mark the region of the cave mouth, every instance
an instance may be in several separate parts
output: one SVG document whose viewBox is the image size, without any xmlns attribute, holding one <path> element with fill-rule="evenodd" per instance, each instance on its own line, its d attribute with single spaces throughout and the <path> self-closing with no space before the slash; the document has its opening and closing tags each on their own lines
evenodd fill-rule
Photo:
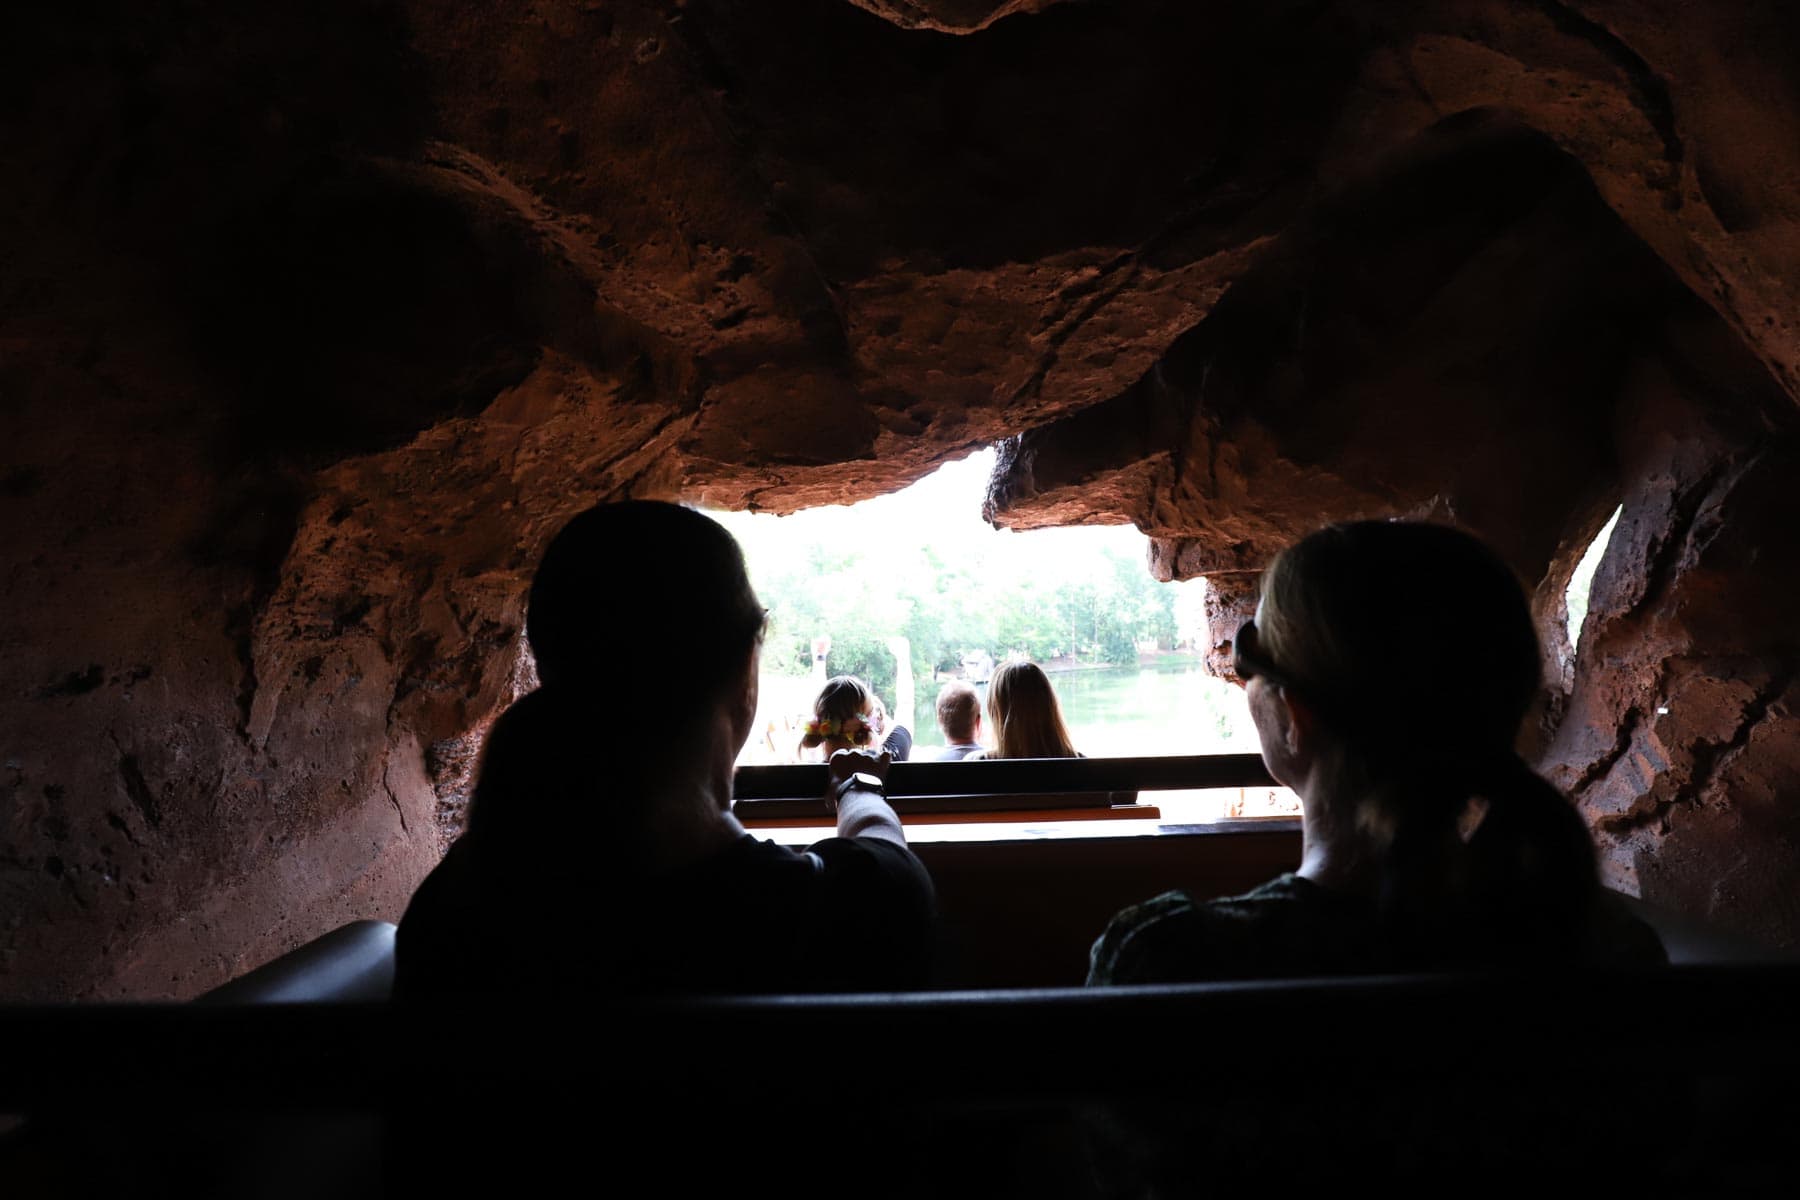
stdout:
<svg viewBox="0 0 1800 1200">
<path fill-rule="evenodd" d="M 827 677 L 846 674 L 868 681 L 894 720 L 914 734 L 913 761 L 932 761 L 948 742 L 934 715 L 937 694 L 951 680 L 968 680 L 985 701 L 987 680 L 996 663 L 1023 658 L 1041 665 L 1052 680 L 1073 743 L 1089 758 L 1257 753 L 1258 740 L 1240 689 L 1208 669 L 1204 579 L 1160 583 L 1149 574 L 1147 537 L 1129 525 L 1076 525 L 1014 532 L 983 521 L 980 511 L 997 456 L 990 448 L 947 463 L 907 488 L 848 505 L 813 507 L 782 516 L 742 511 L 711 512 L 738 539 L 770 621 L 762 652 L 758 718 L 738 765 L 759 766 L 817 760 L 799 742 L 819 688 Z M 1292 800 L 1238 788 L 1155 794 L 1164 820 L 1187 824 L 1251 815 L 1292 815 Z"/>
</svg>

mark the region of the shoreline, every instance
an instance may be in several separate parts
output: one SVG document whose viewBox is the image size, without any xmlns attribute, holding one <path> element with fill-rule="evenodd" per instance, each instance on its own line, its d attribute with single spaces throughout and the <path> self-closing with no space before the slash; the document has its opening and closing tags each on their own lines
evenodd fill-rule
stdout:
<svg viewBox="0 0 1800 1200">
<path fill-rule="evenodd" d="M 1038 663 L 1046 675 L 1070 674 L 1100 671 L 1129 669 L 1130 664 L 1118 663 L 1099 663 L 1064 657 Z M 1204 667 L 1205 655 L 1195 651 L 1169 651 L 1161 652 L 1139 653 L 1136 668 L 1140 670 L 1170 663 L 1190 663 L 1198 667 Z M 939 679 L 952 678 L 957 676 L 946 676 Z"/>
</svg>

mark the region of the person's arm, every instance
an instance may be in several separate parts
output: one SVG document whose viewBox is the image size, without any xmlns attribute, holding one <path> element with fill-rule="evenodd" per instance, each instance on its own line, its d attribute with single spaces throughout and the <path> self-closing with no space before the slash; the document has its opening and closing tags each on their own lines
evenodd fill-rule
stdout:
<svg viewBox="0 0 1800 1200">
<path fill-rule="evenodd" d="M 906 840 L 899 818 L 887 800 L 882 786 L 892 759 L 886 752 L 876 755 L 854 750 L 840 750 L 831 757 L 827 798 L 833 804 L 837 817 L 837 835 L 846 838 L 866 837 L 888 841 L 905 847 Z M 859 777 L 876 781 L 865 786 L 860 783 L 844 788 L 845 782 Z"/>
<path fill-rule="evenodd" d="M 908 761 L 914 742 L 910 729 L 903 725 L 896 725 L 887 735 L 883 742 L 882 749 L 890 755 L 893 761 Z"/>
</svg>

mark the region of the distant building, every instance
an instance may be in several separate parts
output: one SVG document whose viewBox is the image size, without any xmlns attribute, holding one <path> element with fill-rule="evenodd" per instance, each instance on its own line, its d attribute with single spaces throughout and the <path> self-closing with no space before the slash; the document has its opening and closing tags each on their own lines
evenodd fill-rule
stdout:
<svg viewBox="0 0 1800 1200">
<path fill-rule="evenodd" d="M 984 650 L 965 653 L 962 657 L 961 664 L 965 679 L 973 683 L 985 684 L 990 681 L 995 664 L 990 654 Z"/>
</svg>

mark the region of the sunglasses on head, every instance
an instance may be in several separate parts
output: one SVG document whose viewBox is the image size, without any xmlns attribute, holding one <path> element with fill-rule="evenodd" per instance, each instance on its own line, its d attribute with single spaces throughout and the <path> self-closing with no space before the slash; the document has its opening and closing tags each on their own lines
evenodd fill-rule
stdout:
<svg viewBox="0 0 1800 1200">
<path fill-rule="evenodd" d="M 1345 708 L 1334 699 L 1277 667 L 1260 644 L 1259 632 L 1253 619 L 1241 625 L 1233 641 L 1233 671 L 1246 687 L 1253 678 L 1261 677 L 1303 702 L 1315 717 L 1342 730 L 1353 730 L 1363 727 L 1363 716 L 1353 708 Z"/>
<path fill-rule="evenodd" d="M 1261 648 L 1254 619 L 1243 622 L 1233 640 L 1233 671 L 1246 686 L 1252 679 L 1260 676 L 1279 686 L 1293 686 L 1290 678 L 1276 666 Z"/>
</svg>

